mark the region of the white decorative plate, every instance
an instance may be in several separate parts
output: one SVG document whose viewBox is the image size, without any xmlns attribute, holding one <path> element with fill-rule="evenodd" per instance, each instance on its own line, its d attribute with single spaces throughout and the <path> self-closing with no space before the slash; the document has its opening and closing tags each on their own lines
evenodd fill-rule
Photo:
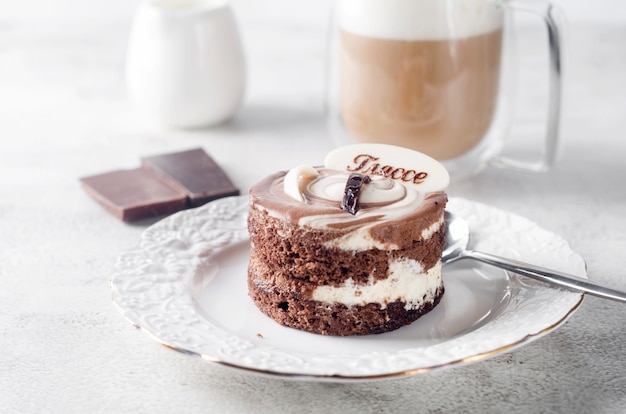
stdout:
<svg viewBox="0 0 626 414">
<path fill-rule="evenodd" d="M 292 378 L 339 381 L 377 379 L 424 373 L 436 369 L 477 361 L 514 349 L 552 331 L 566 320 L 582 302 L 582 295 L 554 288 L 470 261 L 463 261 L 444 267 L 445 294 L 440 304 L 431 312 L 412 324 L 389 333 L 358 337 L 327 337 L 282 327 L 258 311 L 247 295 L 247 267 L 249 244 L 246 227 L 248 197 L 231 197 L 218 200 L 196 209 L 183 211 L 154 224 L 143 233 L 139 247 L 120 255 L 111 279 L 112 297 L 128 320 L 168 347 L 215 362 L 249 371 Z M 447 208 L 466 219 L 472 232 L 471 247 L 586 277 L 584 261 L 562 238 L 519 216 L 478 203 L 452 198 Z"/>
</svg>

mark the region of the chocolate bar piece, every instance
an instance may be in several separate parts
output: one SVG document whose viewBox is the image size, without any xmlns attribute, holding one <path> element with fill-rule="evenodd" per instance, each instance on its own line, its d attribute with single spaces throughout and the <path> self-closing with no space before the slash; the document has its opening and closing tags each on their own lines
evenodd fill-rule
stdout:
<svg viewBox="0 0 626 414">
<path fill-rule="evenodd" d="M 196 207 L 218 198 L 240 194 L 238 190 L 220 167 L 200 148 L 181 152 L 142 158 L 142 167 L 129 170 L 119 170 L 79 179 L 86 191 L 107 209 L 123 221 L 128 221 L 171 213 L 190 207 Z"/>
<path fill-rule="evenodd" d="M 97 175 L 80 178 L 83 187 L 88 193 L 108 210 L 120 219 L 126 221 L 166 214 L 181 210 L 186 207 L 187 198 L 185 193 L 161 180 L 143 168 L 126 170 L 119 170 Z"/>
<path fill-rule="evenodd" d="M 235 187 L 229 178 L 214 160 L 200 148 L 179 152 L 142 158 L 142 166 L 157 174 L 160 178 L 187 194 L 189 207 L 196 207 L 218 198 L 240 194 L 239 190 Z"/>
</svg>

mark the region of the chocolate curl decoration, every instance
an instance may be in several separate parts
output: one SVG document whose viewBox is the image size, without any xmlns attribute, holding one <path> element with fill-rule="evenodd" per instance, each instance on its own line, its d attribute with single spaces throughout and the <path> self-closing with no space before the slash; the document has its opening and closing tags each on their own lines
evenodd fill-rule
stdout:
<svg viewBox="0 0 626 414">
<path fill-rule="evenodd" d="M 360 210 L 359 199 L 362 186 L 370 182 L 371 180 L 369 176 L 357 173 L 351 173 L 347 181 L 341 205 L 342 210 L 354 215 Z"/>
</svg>

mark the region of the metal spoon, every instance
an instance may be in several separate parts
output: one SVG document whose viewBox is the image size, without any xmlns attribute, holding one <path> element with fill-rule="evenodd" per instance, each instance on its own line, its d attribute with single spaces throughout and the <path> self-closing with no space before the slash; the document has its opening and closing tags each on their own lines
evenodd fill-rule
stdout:
<svg viewBox="0 0 626 414">
<path fill-rule="evenodd" d="M 626 293 L 595 282 L 570 274 L 560 272 L 483 252 L 474 251 L 467 248 L 470 235 L 469 228 L 464 220 L 450 212 L 445 211 L 445 220 L 447 228 L 446 237 L 446 243 L 442 259 L 443 263 L 449 263 L 469 258 L 524 276 L 545 282 L 571 290 L 621 302 L 626 302 Z"/>
</svg>

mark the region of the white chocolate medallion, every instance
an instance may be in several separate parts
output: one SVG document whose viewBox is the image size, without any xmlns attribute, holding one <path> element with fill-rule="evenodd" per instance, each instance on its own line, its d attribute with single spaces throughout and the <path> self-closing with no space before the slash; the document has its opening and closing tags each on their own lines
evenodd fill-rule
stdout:
<svg viewBox="0 0 626 414">
<path fill-rule="evenodd" d="M 355 172 L 372 176 L 382 176 L 401 183 L 423 193 L 442 191 L 448 187 L 450 180 L 449 174 L 443 165 L 434 159 L 420 152 L 401 147 L 384 144 L 356 144 L 337 148 L 328 154 L 325 159 L 325 167 L 342 171 Z"/>
</svg>

